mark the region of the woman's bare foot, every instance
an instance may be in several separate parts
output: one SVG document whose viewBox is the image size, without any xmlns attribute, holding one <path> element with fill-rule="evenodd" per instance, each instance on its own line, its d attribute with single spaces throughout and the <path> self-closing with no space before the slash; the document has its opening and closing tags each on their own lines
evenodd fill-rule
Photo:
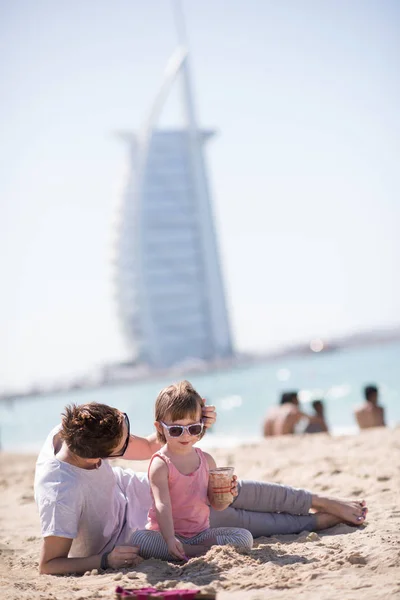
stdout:
<svg viewBox="0 0 400 600">
<path fill-rule="evenodd" d="M 368 511 L 364 500 L 344 500 L 315 495 L 312 496 L 312 508 L 316 508 L 324 513 L 328 513 L 340 519 L 340 522 L 346 522 L 355 525 L 361 525 L 365 520 Z"/>
<path fill-rule="evenodd" d="M 315 529 L 316 531 L 330 528 L 342 522 L 340 518 L 328 513 L 319 513 L 315 513 L 316 521 L 316 525 Z"/>
</svg>

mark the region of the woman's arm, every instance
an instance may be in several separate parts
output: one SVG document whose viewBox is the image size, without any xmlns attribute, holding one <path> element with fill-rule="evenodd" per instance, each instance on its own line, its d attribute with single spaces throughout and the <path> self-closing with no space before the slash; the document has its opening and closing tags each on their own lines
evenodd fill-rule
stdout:
<svg viewBox="0 0 400 600">
<path fill-rule="evenodd" d="M 215 406 L 211 405 L 205 405 L 206 401 L 203 397 L 202 402 L 203 402 L 202 411 L 202 418 L 204 425 L 206 429 L 210 428 L 216 421 L 217 415 L 215 408 Z"/>
<path fill-rule="evenodd" d="M 156 440 L 156 432 L 146 437 L 140 437 L 132 435 L 131 434 L 129 444 L 125 453 L 122 458 L 129 460 L 146 460 L 151 458 L 153 454 L 161 448 L 162 444 Z"/>
<path fill-rule="evenodd" d="M 39 573 L 46 574 L 60 575 L 74 573 L 83 573 L 89 570 L 96 569 L 100 569 L 102 555 L 100 554 L 79 558 L 68 558 L 68 554 L 72 544 L 73 539 L 54 536 L 49 536 L 44 538 L 39 562 Z M 120 546 L 114 548 L 112 552 L 108 555 L 108 566 L 113 569 L 137 565 L 141 560 L 138 555 L 138 548 L 129 546 Z"/>
<path fill-rule="evenodd" d="M 208 498 L 211 505 L 215 510 L 220 511 L 225 510 L 232 502 L 234 497 L 238 496 L 237 483 L 237 476 L 233 474 L 231 485 L 231 492 L 233 497 L 231 501 L 223 504 L 215 502 L 213 488 L 209 478 L 208 487 Z M 204 452 L 205 457 L 209 466 L 209 470 L 216 469 L 216 462 L 210 454 Z"/>
</svg>

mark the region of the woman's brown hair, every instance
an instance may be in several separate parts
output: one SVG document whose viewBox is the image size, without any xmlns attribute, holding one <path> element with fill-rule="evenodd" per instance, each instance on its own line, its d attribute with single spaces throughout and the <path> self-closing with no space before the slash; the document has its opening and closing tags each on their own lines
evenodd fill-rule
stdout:
<svg viewBox="0 0 400 600">
<path fill-rule="evenodd" d="M 202 398 L 188 380 L 184 380 L 171 385 L 161 390 L 157 397 L 155 407 L 155 420 L 159 422 L 164 421 L 167 414 L 172 421 L 176 421 L 190 417 L 194 419 L 198 419 L 199 409 L 201 411 L 203 404 Z M 157 440 L 166 444 L 166 438 L 163 432 L 161 434 L 157 429 Z M 205 429 L 199 437 L 200 440 L 205 435 Z"/>
<path fill-rule="evenodd" d="M 122 437 L 124 416 L 119 410 L 104 404 L 93 402 L 82 405 L 77 405 L 73 404 L 66 407 L 62 417 L 61 437 L 66 443 L 69 449 L 75 454 L 82 458 L 105 458 L 110 455 L 120 442 Z"/>
</svg>

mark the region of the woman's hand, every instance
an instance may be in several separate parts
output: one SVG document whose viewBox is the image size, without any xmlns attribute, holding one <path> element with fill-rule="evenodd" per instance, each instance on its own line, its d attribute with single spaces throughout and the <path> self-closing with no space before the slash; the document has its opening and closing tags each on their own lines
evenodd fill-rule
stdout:
<svg viewBox="0 0 400 600">
<path fill-rule="evenodd" d="M 238 489 L 237 476 L 235 475 L 232 476 L 231 487 L 231 494 L 235 497 L 237 497 L 239 492 L 238 493 Z"/>
<path fill-rule="evenodd" d="M 216 422 L 217 414 L 215 408 L 215 406 L 211 405 L 206 405 L 205 403 L 206 401 L 203 397 L 202 402 L 203 400 L 202 414 L 202 418 L 205 428 L 209 428 Z"/>
<path fill-rule="evenodd" d="M 113 569 L 126 568 L 136 566 L 144 560 L 139 556 L 139 548 L 131 546 L 116 546 L 108 556 L 108 563 L 109 567 Z"/>
<path fill-rule="evenodd" d="M 167 541 L 168 550 L 170 554 L 171 555 L 179 560 L 187 560 L 186 557 L 182 543 L 176 538 L 174 537 Z"/>
</svg>

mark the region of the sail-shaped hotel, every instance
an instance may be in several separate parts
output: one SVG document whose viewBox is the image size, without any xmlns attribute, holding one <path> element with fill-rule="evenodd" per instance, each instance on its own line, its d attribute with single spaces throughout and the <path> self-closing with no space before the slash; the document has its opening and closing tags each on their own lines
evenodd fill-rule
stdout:
<svg viewBox="0 0 400 600">
<path fill-rule="evenodd" d="M 128 343 L 132 360 L 157 369 L 198 360 L 212 362 L 232 356 L 232 344 L 207 175 L 202 150 L 214 132 L 198 129 L 194 112 L 190 81 L 188 52 L 184 46 L 180 46 L 169 61 L 162 85 L 144 126 L 137 135 L 129 133 L 122 134 L 129 147 L 128 180 L 119 206 L 114 258 L 117 307 L 124 335 Z M 160 113 L 173 87 L 181 83 L 184 112 L 184 124 L 183 128 L 158 129 Z"/>
</svg>

